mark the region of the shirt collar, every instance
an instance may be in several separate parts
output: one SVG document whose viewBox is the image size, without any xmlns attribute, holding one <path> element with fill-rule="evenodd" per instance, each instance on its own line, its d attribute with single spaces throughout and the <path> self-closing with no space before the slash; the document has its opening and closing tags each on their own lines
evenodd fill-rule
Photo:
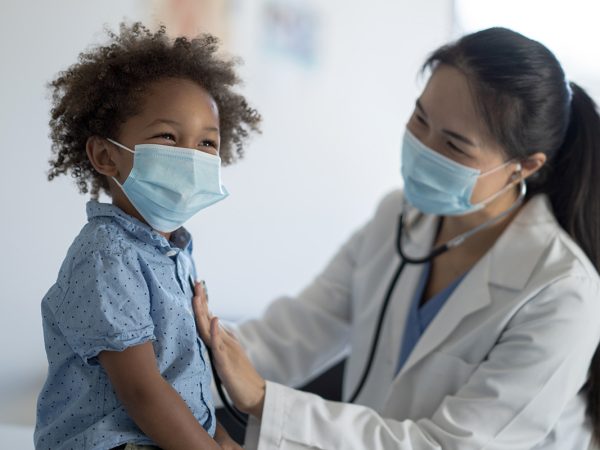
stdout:
<svg viewBox="0 0 600 450">
<path fill-rule="evenodd" d="M 190 233 L 183 227 L 181 227 L 171 233 L 171 237 L 170 241 L 154 230 L 148 225 L 122 211 L 120 208 L 112 204 L 99 202 L 95 200 L 90 200 L 86 206 L 87 217 L 89 222 L 96 217 L 109 217 L 132 235 L 143 242 L 158 248 L 163 253 L 169 256 L 173 256 L 177 250 L 185 250 L 191 253 L 192 247 L 192 238 Z"/>
</svg>

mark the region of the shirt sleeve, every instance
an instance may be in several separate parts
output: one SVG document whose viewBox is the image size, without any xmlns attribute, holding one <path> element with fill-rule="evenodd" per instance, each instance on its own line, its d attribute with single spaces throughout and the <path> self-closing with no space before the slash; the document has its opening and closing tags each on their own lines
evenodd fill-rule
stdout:
<svg viewBox="0 0 600 450">
<path fill-rule="evenodd" d="M 97 355 L 103 350 L 118 351 L 155 339 L 153 322 L 150 313 L 151 306 L 148 286 L 136 255 L 132 250 L 125 249 L 113 251 L 90 251 L 81 258 L 73 262 L 70 279 L 65 282 L 65 297 L 56 310 L 55 317 L 57 324 L 73 351 L 87 363 L 93 365 L 97 364 Z"/>
</svg>

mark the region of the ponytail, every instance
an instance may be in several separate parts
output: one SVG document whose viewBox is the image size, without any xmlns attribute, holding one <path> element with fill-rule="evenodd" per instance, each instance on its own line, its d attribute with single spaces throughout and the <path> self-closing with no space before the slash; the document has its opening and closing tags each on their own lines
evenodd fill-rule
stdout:
<svg viewBox="0 0 600 450">
<path fill-rule="evenodd" d="M 593 100 L 577 85 L 571 82 L 572 97 L 571 104 L 571 116 L 564 143 L 551 162 L 552 166 L 552 174 L 547 179 L 545 189 L 550 198 L 554 213 L 560 224 L 585 252 L 596 268 L 600 273 L 600 116 Z"/>
<path fill-rule="evenodd" d="M 533 153 L 544 152 L 547 156 L 547 163 L 528 179 L 528 198 L 541 192 L 548 196 L 555 216 L 560 225 L 583 250 L 600 273 L 600 116 L 593 100 L 575 83 L 566 84 L 564 72 L 555 56 L 543 45 L 511 30 L 503 28 L 491 28 L 464 36 L 457 41 L 439 48 L 425 62 L 424 68 L 431 68 L 440 63 L 456 67 L 465 75 L 475 94 L 476 106 L 493 138 L 504 148 L 508 159 L 526 160 Z M 587 397 L 587 413 L 592 423 L 594 439 L 600 445 L 600 345 L 592 358 L 587 381 L 583 389 Z"/>
<path fill-rule="evenodd" d="M 570 86 L 572 93 L 571 116 L 564 144 L 555 156 L 551 175 L 547 180 L 546 192 L 548 193 L 555 215 L 559 223 L 583 250 L 600 273 L 600 116 L 594 102 L 581 87 L 571 82 Z M 600 443 L 600 345 L 596 350 L 590 366 L 589 377 L 585 389 L 587 396 L 587 412 L 591 420 L 595 442 Z"/>
</svg>

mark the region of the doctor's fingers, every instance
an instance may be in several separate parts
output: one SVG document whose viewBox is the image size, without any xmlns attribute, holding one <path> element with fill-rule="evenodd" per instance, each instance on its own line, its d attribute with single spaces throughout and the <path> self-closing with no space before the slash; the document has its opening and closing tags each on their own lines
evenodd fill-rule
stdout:
<svg viewBox="0 0 600 450">
<path fill-rule="evenodd" d="M 208 311 L 208 309 L 209 296 L 206 284 L 204 280 L 199 280 L 194 283 L 194 296 L 200 297 L 200 298 L 206 305 Z"/>
<path fill-rule="evenodd" d="M 222 331 L 230 338 L 234 341 L 237 342 L 239 342 L 237 336 L 224 325 L 219 322 L 219 325 Z"/>
<path fill-rule="evenodd" d="M 197 330 L 201 338 L 205 344 L 210 346 L 211 337 L 210 336 L 210 322 L 213 317 L 208 308 L 204 286 L 198 282 L 195 285 L 195 294 L 192 300 L 192 305 L 193 307 Z"/>
<path fill-rule="evenodd" d="M 264 401 L 265 389 L 265 381 L 258 373 L 248 358 L 242 346 L 233 335 L 220 326 L 218 318 L 214 318 L 211 322 L 212 349 L 215 365 L 223 384 L 235 405 L 243 412 L 250 413 L 258 416 L 258 410 L 262 411 L 262 405 Z"/>
</svg>

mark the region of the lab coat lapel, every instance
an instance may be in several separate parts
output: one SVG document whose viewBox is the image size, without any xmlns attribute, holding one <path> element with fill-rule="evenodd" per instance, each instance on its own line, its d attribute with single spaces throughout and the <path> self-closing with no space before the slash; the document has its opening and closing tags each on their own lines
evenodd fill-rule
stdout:
<svg viewBox="0 0 600 450">
<path fill-rule="evenodd" d="M 540 195 L 531 199 L 523 208 L 488 252 L 471 270 L 450 297 L 420 339 L 398 375 L 400 376 L 437 348 L 456 328 L 465 317 L 489 305 L 493 300 L 491 287 L 498 287 L 502 289 L 518 290 L 523 289 L 547 247 L 547 243 L 558 228 L 546 196 Z M 399 328 L 404 329 L 403 323 Z"/>
<path fill-rule="evenodd" d="M 522 290 L 529 280 L 537 263 L 547 250 L 550 240 L 559 232 L 560 227 L 555 218 L 549 200 L 546 195 L 539 195 L 534 197 L 528 202 L 495 244 L 490 253 L 491 268 L 489 281 L 491 285 L 516 290 Z"/>
<path fill-rule="evenodd" d="M 467 275 L 448 299 L 445 304 L 421 337 L 398 375 L 401 375 L 407 371 L 444 342 L 465 317 L 485 307 L 491 303 L 489 284 L 489 274 L 490 260 L 489 256 L 484 256 Z"/>
</svg>

